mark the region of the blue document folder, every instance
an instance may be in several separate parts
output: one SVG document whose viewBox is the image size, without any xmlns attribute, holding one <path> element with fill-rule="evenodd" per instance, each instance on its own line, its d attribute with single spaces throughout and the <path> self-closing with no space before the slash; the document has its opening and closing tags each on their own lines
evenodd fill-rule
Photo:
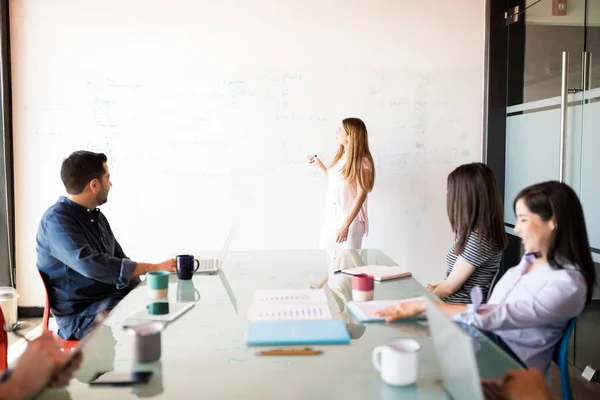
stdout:
<svg viewBox="0 0 600 400">
<path fill-rule="evenodd" d="M 346 344 L 350 342 L 350 337 L 343 320 L 333 319 L 326 320 L 309 320 L 254 322 L 249 322 L 246 340 L 247 345 L 272 345 L 329 344 Z"/>
</svg>

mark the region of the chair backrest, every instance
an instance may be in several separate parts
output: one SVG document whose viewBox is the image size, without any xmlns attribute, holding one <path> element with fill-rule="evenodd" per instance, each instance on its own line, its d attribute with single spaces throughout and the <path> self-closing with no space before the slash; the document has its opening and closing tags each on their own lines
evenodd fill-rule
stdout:
<svg viewBox="0 0 600 400">
<path fill-rule="evenodd" d="M 0 327 L 1 325 L 0 334 L 0 371 L 5 371 L 8 367 L 8 337 L 7 333 L 5 329 L 5 321 L 3 313 L 0 307 Z"/>
<path fill-rule="evenodd" d="M 45 306 L 43 315 L 42 326 L 43 332 L 47 332 L 49 330 L 50 308 L 50 303 L 47 289 L 45 285 L 45 282 L 42 275 L 40 271 L 38 270 L 41 279 L 44 287 L 45 299 Z"/>
<path fill-rule="evenodd" d="M 567 355 L 568 357 L 568 347 L 571 335 L 575 327 L 577 319 L 577 316 L 570 319 L 564 332 L 562 337 L 555 347 L 553 357 L 553 359 L 559 368 L 561 377 L 562 399 L 565 400 L 573 400 L 572 391 L 569 373 L 568 362 Z"/>
<path fill-rule="evenodd" d="M 490 284 L 490 286 L 487 294 L 486 303 L 488 302 L 491 296 L 492 292 L 500 274 L 500 269 L 498 269 L 493 278 Z"/>
</svg>

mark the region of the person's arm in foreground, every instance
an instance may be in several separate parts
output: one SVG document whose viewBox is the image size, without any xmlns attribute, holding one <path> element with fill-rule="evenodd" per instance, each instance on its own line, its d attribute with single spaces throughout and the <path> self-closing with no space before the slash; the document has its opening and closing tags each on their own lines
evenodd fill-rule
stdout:
<svg viewBox="0 0 600 400">
<path fill-rule="evenodd" d="M 546 382 L 540 371 L 536 369 L 530 369 L 526 370 L 508 370 L 502 383 L 502 390 L 507 400 L 555 400 L 547 386 Z"/>
<path fill-rule="evenodd" d="M 38 338 L 28 343 L 27 348 L 17 361 L 16 365 L 4 383 L 0 384 L 0 399 L 29 399 L 46 387 L 62 387 L 67 385 L 71 379 L 73 374 L 79 367 L 82 357 L 81 353 L 76 354 L 69 367 L 63 370 L 71 352 L 63 352 L 60 345 L 51 332 L 45 332 Z"/>
</svg>

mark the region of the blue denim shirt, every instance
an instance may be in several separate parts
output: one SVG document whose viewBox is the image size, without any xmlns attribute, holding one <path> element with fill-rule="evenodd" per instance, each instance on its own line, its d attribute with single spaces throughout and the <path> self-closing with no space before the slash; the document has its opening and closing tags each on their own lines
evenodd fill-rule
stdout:
<svg viewBox="0 0 600 400">
<path fill-rule="evenodd" d="M 65 197 L 60 197 L 58 201 L 46 211 L 41 220 L 36 238 L 37 266 L 47 289 L 52 313 L 56 319 L 59 329 L 58 335 L 64 339 L 80 339 L 91 325 L 96 314 L 101 309 L 111 309 L 140 282 L 138 277 L 133 278 L 136 263 L 128 259 L 115 237 L 105 216 L 97 209 L 89 209 L 72 201 Z"/>
</svg>

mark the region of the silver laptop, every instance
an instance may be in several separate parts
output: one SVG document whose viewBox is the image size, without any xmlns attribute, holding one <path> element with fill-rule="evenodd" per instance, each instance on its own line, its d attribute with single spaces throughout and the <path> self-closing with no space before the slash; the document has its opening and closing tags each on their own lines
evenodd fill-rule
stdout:
<svg viewBox="0 0 600 400">
<path fill-rule="evenodd" d="M 220 253 L 218 258 L 208 259 L 199 259 L 199 267 L 197 273 L 209 274 L 218 272 L 223 264 L 231 243 L 235 235 L 235 226 L 232 226 L 229 231 L 227 236 L 223 247 Z"/>
<path fill-rule="evenodd" d="M 499 382 L 492 380 L 481 380 L 479 374 L 472 342 L 470 336 L 441 312 L 430 300 L 426 299 L 427 314 L 430 333 L 443 378 L 446 390 L 451 397 L 456 400 L 500 400 L 504 399 Z"/>
</svg>

